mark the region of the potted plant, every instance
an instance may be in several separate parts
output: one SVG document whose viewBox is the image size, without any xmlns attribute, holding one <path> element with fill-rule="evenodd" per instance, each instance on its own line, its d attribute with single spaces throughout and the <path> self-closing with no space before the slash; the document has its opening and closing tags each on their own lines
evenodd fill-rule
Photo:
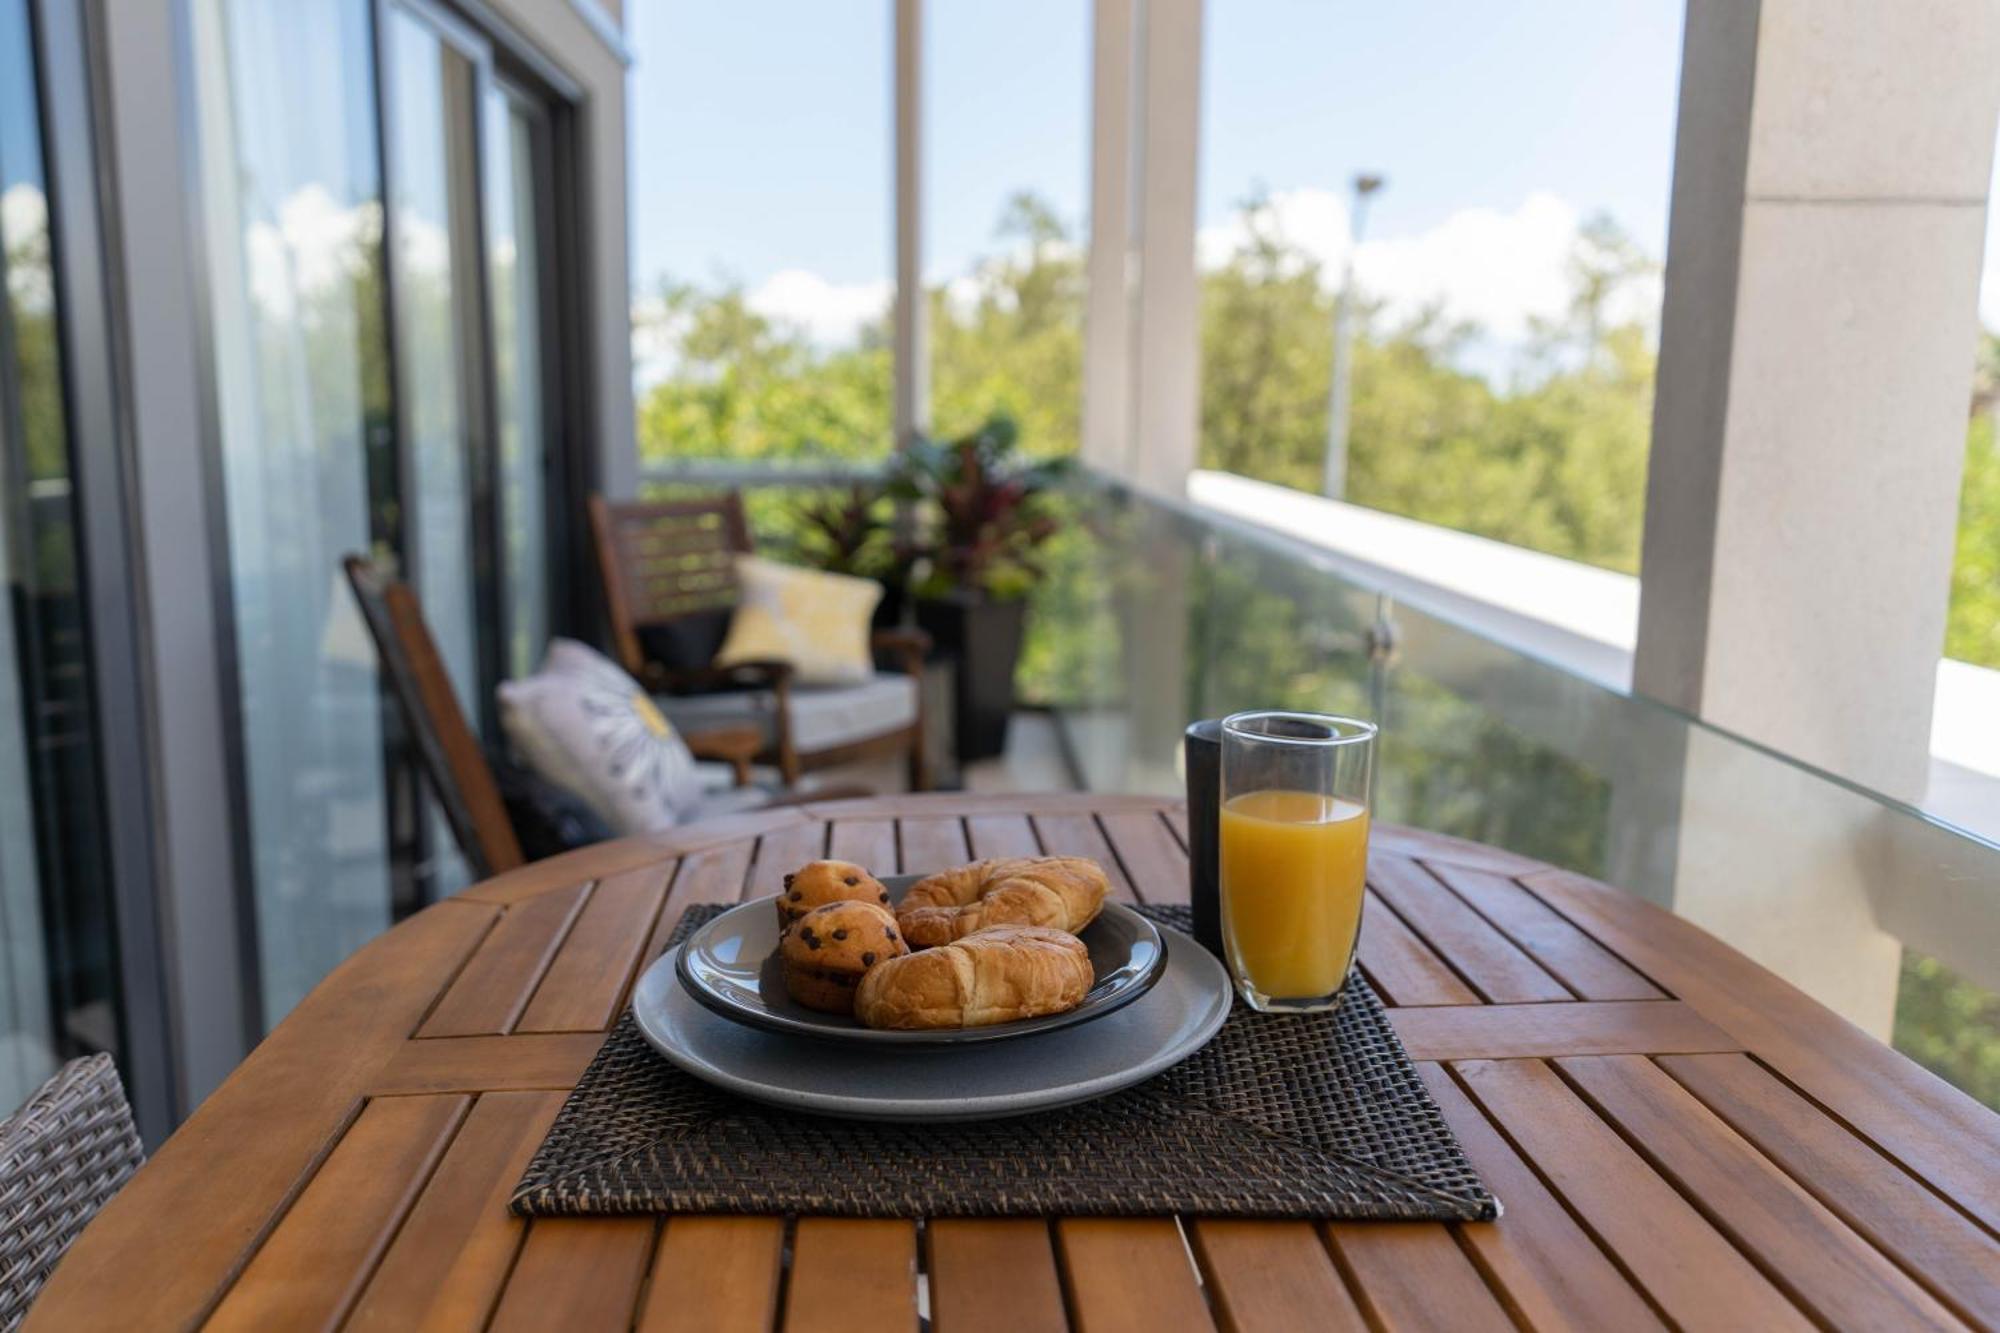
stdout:
<svg viewBox="0 0 2000 1333">
<path fill-rule="evenodd" d="M 793 510 L 797 530 L 791 543 L 793 555 L 801 563 L 830 572 L 875 580 L 882 584 L 884 592 L 873 616 L 873 626 L 881 630 L 901 624 L 906 600 L 907 571 L 904 554 L 894 541 L 890 504 L 880 483 L 856 482 L 848 488 L 819 493 Z"/>
<path fill-rule="evenodd" d="M 913 534 L 901 551 L 917 622 L 932 638 L 939 654 L 956 659 L 957 744 L 961 761 L 1001 754 L 1015 700 L 1014 675 L 1022 644 L 1027 595 L 1042 575 L 1037 551 L 1057 526 L 1046 508 L 1050 491 L 1067 464 L 1064 460 L 1033 461 L 1017 457 L 1018 430 L 1010 418 L 996 415 L 970 434 L 950 441 L 917 440 L 901 453 L 890 469 L 886 491 L 891 498 L 913 506 Z"/>
</svg>

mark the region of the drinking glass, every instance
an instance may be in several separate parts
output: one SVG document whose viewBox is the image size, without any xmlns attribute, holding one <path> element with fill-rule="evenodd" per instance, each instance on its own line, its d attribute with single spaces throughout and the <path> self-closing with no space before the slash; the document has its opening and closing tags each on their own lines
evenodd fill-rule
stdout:
<svg viewBox="0 0 2000 1333">
<path fill-rule="evenodd" d="M 1364 895 L 1376 726 L 1368 722 L 1335 716 L 1279 711 L 1234 713 L 1223 721 L 1219 856 L 1220 897 L 1226 958 L 1240 995 L 1254 1009 L 1264 1012 L 1304 1012 L 1331 1009 L 1339 1003 L 1355 952 Z"/>
</svg>

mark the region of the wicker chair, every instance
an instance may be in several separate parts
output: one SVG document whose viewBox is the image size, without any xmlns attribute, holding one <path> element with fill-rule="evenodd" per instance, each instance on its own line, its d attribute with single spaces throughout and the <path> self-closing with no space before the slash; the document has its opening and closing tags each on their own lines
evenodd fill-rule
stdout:
<svg viewBox="0 0 2000 1333">
<path fill-rule="evenodd" d="M 853 686 L 809 688 L 794 684 L 788 663 L 764 660 L 716 668 L 713 659 L 723 643 L 738 594 L 734 558 L 754 550 L 739 493 L 732 491 L 713 498 L 653 503 L 613 502 L 592 495 L 589 510 L 617 654 L 628 671 L 653 691 L 663 712 L 684 730 L 727 723 L 758 726 L 765 739 L 759 759 L 776 765 L 790 785 L 805 771 L 877 755 L 903 756 L 911 790 L 927 790 L 929 777 L 923 739 L 921 676 L 930 638 L 918 631 L 877 630 L 872 637 L 878 672 L 869 683 Z"/>
<path fill-rule="evenodd" d="M 95 1215 L 145 1160 L 116 1068 L 108 1055 L 99 1054 L 67 1062 L 13 1115 L 0 1123 L 0 1331 L 16 1328 L 65 1251 Z"/>
</svg>

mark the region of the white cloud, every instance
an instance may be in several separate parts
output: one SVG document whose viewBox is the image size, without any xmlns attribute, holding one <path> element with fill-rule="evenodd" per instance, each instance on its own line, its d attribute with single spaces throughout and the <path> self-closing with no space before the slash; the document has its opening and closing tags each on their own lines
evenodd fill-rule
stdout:
<svg viewBox="0 0 2000 1333">
<path fill-rule="evenodd" d="M 46 241 L 47 209 L 45 196 L 38 187 L 22 181 L 0 193 L 0 236 L 9 257 L 17 261 L 7 267 L 8 293 L 11 300 L 26 310 L 44 312 L 53 308 L 53 295 L 50 287 L 48 270 L 42 262 L 19 262 L 23 251 L 45 260 L 47 254 Z"/>
<path fill-rule="evenodd" d="M 1431 228 L 1413 234 L 1365 239 L 1354 256 L 1358 284 L 1371 296 L 1385 300 L 1391 318 L 1407 317 L 1435 305 L 1448 320 L 1478 323 L 1492 343 L 1517 346 L 1527 335 L 1530 319 L 1558 317 L 1566 308 L 1572 287 L 1567 265 L 1583 219 L 1576 208 L 1552 193 L 1532 193 L 1510 212 L 1479 206 L 1458 211 Z M 1336 286 L 1351 244 L 1347 202 L 1334 192 L 1309 188 L 1272 193 L 1260 220 L 1320 263 L 1323 284 Z M 1201 229 L 1196 242 L 1200 264 L 1216 268 L 1249 242 L 1251 231 L 1241 217 Z M 1656 275 L 1629 285 L 1608 313 L 1616 320 L 1634 319 L 1656 327 L 1662 291 Z"/>
<path fill-rule="evenodd" d="M 374 243 L 379 230 L 379 208 L 372 201 L 348 206 L 316 182 L 294 192 L 278 202 L 276 224 L 259 218 L 245 224 L 245 258 L 250 296 L 257 306 L 275 319 L 293 319 L 304 302 L 354 278 L 364 263 L 364 249 Z M 418 219 L 403 228 L 404 258 L 416 268 L 442 270 L 449 243 L 441 229 Z"/>
<path fill-rule="evenodd" d="M 852 342 L 866 324 L 881 318 L 888 309 L 894 286 L 889 280 L 858 283 L 835 283 L 803 269 L 785 269 L 771 275 L 747 295 L 747 303 L 753 311 L 775 321 L 801 329 L 814 343 L 828 348 Z"/>
</svg>

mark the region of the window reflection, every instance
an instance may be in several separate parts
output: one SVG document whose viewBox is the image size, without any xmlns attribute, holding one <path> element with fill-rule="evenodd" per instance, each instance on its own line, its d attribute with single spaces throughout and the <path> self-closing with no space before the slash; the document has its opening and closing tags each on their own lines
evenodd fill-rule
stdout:
<svg viewBox="0 0 2000 1333">
<path fill-rule="evenodd" d="M 382 713 L 373 653 L 338 577 L 338 561 L 395 519 L 389 389 L 383 319 L 381 178 L 375 143 L 368 5 L 357 0 L 200 0 L 194 11 L 208 262 L 246 794 L 266 1021 L 278 1019 L 330 968 L 389 922 L 390 893 Z"/>
<path fill-rule="evenodd" d="M 71 492 L 71 444 L 65 407 L 54 260 L 36 96 L 36 73 L 25 0 L 0 0 L 0 271 L 4 271 L 4 303 L 0 305 L 0 562 L 8 597 L 0 609 L 0 1112 L 17 1104 L 65 1058 L 119 1047 L 117 997 L 86 632 L 77 576 L 77 532 Z"/>
</svg>

